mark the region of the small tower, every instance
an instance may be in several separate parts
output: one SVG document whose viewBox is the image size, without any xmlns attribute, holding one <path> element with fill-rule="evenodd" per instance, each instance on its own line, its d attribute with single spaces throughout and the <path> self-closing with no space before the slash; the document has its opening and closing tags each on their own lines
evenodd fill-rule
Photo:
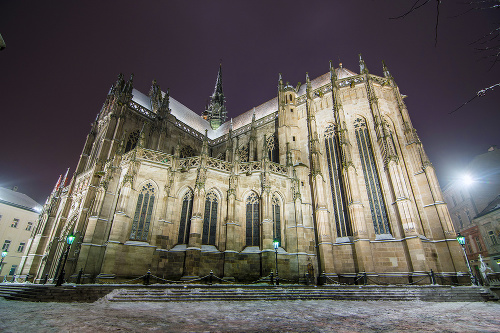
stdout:
<svg viewBox="0 0 500 333">
<path fill-rule="evenodd" d="M 203 118 L 209 121 L 211 128 L 215 130 L 215 129 L 219 128 L 221 124 L 225 122 L 227 115 L 226 109 L 224 105 L 225 99 L 223 92 L 222 81 L 222 66 L 220 63 L 220 66 L 214 91 L 211 97 L 208 105 L 206 110 L 202 114 Z"/>
</svg>

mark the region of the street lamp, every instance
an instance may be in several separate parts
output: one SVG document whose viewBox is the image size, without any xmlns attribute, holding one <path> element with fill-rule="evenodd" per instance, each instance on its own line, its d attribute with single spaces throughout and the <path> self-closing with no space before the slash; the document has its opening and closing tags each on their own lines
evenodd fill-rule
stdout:
<svg viewBox="0 0 500 333">
<path fill-rule="evenodd" d="M 1 272 L 3 265 L 4 258 L 7 256 L 8 252 L 4 250 L 5 251 L 2 251 L 1 255 L 0 268 L 0 272 Z"/>
<path fill-rule="evenodd" d="M 477 285 L 478 285 L 477 282 L 476 278 L 473 274 L 471 268 L 466 252 L 465 247 L 465 236 L 463 236 L 459 233 L 458 233 L 456 238 L 459 243 L 461 246 L 465 257 L 469 272 L 472 284 Z"/>
<path fill-rule="evenodd" d="M 275 261 L 276 279 L 276 283 L 277 287 L 279 285 L 278 268 L 278 249 L 280 244 L 278 239 L 274 239 L 273 243 L 275 251 Z"/>
<path fill-rule="evenodd" d="M 67 259 L 70 247 L 73 242 L 75 238 L 75 237 L 72 232 L 71 234 L 68 235 L 66 239 L 67 245 L 64 255 L 64 258 L 60 272 L 56 285 L 57 286 L 61 286 L 64 281 L 64 277 L 65 273 L 64 269 Z"/>
</svg>

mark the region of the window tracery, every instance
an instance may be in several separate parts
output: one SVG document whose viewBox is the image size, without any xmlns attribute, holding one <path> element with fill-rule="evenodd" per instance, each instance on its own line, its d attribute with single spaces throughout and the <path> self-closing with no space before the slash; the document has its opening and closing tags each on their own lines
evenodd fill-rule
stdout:
<svg viewBox="0 0 500 333">
<path fill-rule="evenodd" d="M 190 189 L 184 196 L 182 202 L 181 215 L 179 227 L 178 240 L 178 244 L 187 244 L 189 239 L 190 226 L 191 222 L 192 210 L 193 197 L 193 193 Z"/>
<path fill-rule="evenodd" d="M 246 246 L 260 246 L 260 234 L 259 207 L 259 198 L 255 192 L 253 192 L 246 198 Z"/>
<path fill-rule="evenodd" d="M 143 185 L 138 197 L 136 208 L 132 224 L 132 227 L 130 235 L 130 240 L 147 241 L 150 225 L 154 205 L 155 197 L 155 187 L 150 183 L 146 183 L 148 184 Z"/>
<path fill-rule="evenodd" d="M 272 199 L 272 203 L 273 225 L 273 239 L 278 241 L 280 245 L 281 243 L 282 245 L 281 228 L 281 211 L 280 202 L 279 198 L 275 195 L 273 195 Z"/>
<path fill-rule="evenodd" d="M 380 182 L 369 135 L 365 120 L 361 118 L 357 118 L 354 122 L 355 134 L 363 171 L 364 179 L 370 205 L 370 209 L 376 235 L 377 234 L 391 234 L 390 230 L 388 218 L 385 205 L 382 194 Z"/>
<path fill-rule="evenodd" d="M 216 239 L 217 220 L 218 208 L 218 198 L 214 190 L 212 190 L 206 195 L 204 217 L 203 225 L 202 244 L 205 245 L 215 245 Z"/>
</svg>

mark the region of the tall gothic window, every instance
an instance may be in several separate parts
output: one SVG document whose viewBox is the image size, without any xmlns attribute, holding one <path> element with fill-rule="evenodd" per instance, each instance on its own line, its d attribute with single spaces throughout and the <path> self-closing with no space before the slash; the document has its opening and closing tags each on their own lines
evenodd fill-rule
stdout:
<svg viewBox="0 0 500 333">
<path fill-rule="evenodd" d="M 138 130 L 131 133 L 130 134 L 127 141 L 125 148 L 125 153 L 135 148 L 138 142 L 140 134 L 140 133 Z"/>
<path fill-rule="evenodd" d="M 281 243 L 281 219 L 280 202 L 279 198 L 275 195 L 273 195 L 272 199 L 272 203 L 273 225 L 273 239 L 278 240 L 280 245 Z"/>
<path fill-rule="evenodd" d="M 370 139 L 365 119 L 357 118 L 354 122 L 355 134 L 363 171 L 366 188 L 370 205 L 370 209 L 376 235 L 377 234 L 390 234 L 390 229 L 386 210 L 381 190 L 381 188 Z"/>
<path fill-rule="evenodd" d="M 195 155 L 195 151 L 194 150 L 191 146 L 187 145 L 183 147 L 182 147 L 180 151 L 180 158 L 185 158 L 190 157 Z"/>
<path fill-rule="evenodd" d="M 147 241 L 155 198 L 155 193 L 153 185 L 148 183 L 143 186 L 139 195 L 138 198 L 130 236 L 131 240 Z"/>
<path fill-rule="evenodd" d="M 246 145 L 242 145 L 238 150 L 237 153 L 240 159 L 240 162 L 248 162 L 249 160 L 249 148 L 247 143 Z"/>
<path fill-rule="evenodd" d="M 247 198 L 246 203 L 246 246 L 260 246 L 259 217 L 259 199 L 256 193 L 252 192 Z"/>
<path fill-rule="evenodd" d="M 267 140 L 268 157 L 270 161 L 274 162 L 279 163 L 279 155 L 278 142 L 277 138 L 275 134 L 272 134 Z"/>
<path fill-rule="evenodd" d="M 206 197 L 205 206 L 203 226 L 202 244 L 207 245 L 215 245 L 216 237 L 217 218 L 218 208 L 218 197 L 214 191 L 210 191 Z"/>
<path fill-rule="evenodd" d="M 191 220 L 192 213 L 193 193 L 190 189 L 184 196 L 183 198 L 179 228 L 178 240 L 178 244 L 187 244 L 189 236 Z"/>
<path fill-rule="evenodd" d="M 327 161 L 330 180 L 330 186 L 332 197 L 333 207 L 336 224 L 337 233 L 337 237 L 341 237 L 352 236 L 352 231 L 344 200 L 345 196 L 342 177 L 342 165 L 338 142 L 338 139 L 335 135 L 335 125 L 329 125 L 325 132 L 325 141 Z"/>
</svg>

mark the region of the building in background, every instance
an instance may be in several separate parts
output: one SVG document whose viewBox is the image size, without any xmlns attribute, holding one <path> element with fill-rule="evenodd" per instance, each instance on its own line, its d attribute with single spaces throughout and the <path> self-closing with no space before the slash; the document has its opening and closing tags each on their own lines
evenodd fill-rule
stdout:
<svg viewBox="0 0 500 333">
<path fill-rule="evenodd" d="M 10 189 L 0 187 L 0 243 L 2 251 L 7 251 L 7 255 L 4 259 L 0 271 L 0 280 L 7 276 L 11 276 L 15 274 L 16 270 L 20 263 L 24 252 L 27 248 L 28 241 L 32 233 L 35 229 L 38 216 L 41 211 L 42 206 L 26 195 L 17 191 L 17 187 Z"/>
<path fill-rule="evenodd" d="M 499 258 L 499 247 L 492 242 L 500 243 L 498 224 L 496 217 L 500 218 L 500 212 L 496 212 L 500 187 L 500 150 L 495 146 L 491 146 L 486 153 L 478 155 L 467 165 L 462 176 L 446 186 L 443 192 L 455 229 L 467 238 L 465 248 L 475 275 L 480 278 L 479 270 L 480 266 L 479 253 L 483 256 L 485 264 L 496 271 L 500 271 L 495 258 Z"/>
<path fill-rule="evenodd" d="M 276 97 L 228 121 L 220 68 L 211 100 L 206 109 L 195 113 L 162 91 L 154 80 L 148 96 L 134 89 L 132 76 L 127 82 L 121 74 L 113 85 L 88 135 L 75 172 L 68 185 L 57 186 L 48 199 L 22 269 L 22 274 L 29 274 L 39 281 L 46 276 L 53 280 L 65 266 L 67 275 L 82 271 L 86 279 L 116 281 L 136 278 L 150 270 L 153 275 L 167 279 L 188 279 L 213 273 L 217 276 L 236 281 L 254 281 L 279 268 L 280 277 L 293 281 L 303 281 L 307 274 L 354 280 L 359 273 L 384 282 L 407 282 L 432 270 L 453 278 L 469 275 L 433 168 L 412 125 L 409 114 L 396 82 L 384 63 L 383 76 L 371 75 L 360 55 L 360 74 L 339 66 L 312 80 L 306 73 L 305 84 L 290 85 L 279 76 Z M 69 247 L 64 239 L 73 232 L 78 238 Z M 280 242 L 276 260 L 272 241 Z M 68 247 L 68 263 L 62 257 Z"/>
</svg>

